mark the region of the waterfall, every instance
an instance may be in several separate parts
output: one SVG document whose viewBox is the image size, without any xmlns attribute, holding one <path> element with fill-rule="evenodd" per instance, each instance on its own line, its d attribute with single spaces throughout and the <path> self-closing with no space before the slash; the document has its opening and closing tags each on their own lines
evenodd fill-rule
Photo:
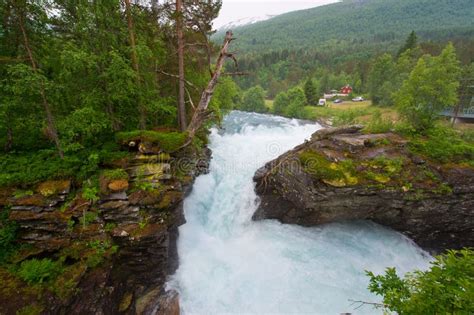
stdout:
<svg viewBox="0 0 474 315">
<path fill-rule="evenodd" d="M 253 175 L 259 167 L 309 138 L 312 133 L 321 127 L 316 124 L 267 115 L 234 111 L 225 117 L 222 130 L 211 129 L 210 145 L 213 155 L 210 167 L 210 173 L 197 178 L 191 194 L 186 198 L 184 207 L 187 223 L 180 227 L 178 245 L 180 264 L 176 274 L 169 280 L 168 287 L 179 291 L 182 313 L 189 314 L 338 314 L 345 312 L 356 314 L 382 314 L 367 305 L 356 311 L 349 299 L 379 302 L 380 298 L 367 291 L 368 280 L 365 269 L 380 273 L 387 267 L 395 267 L 402 273 L 427 267 L 430 257 L 403 235 L 370 222 L 337 223 L 311 228 L 282 224 L 273 220 L 254 222 L 250 219 L 258 204 L 258 199 L 254 191 Z"/>
</svg>

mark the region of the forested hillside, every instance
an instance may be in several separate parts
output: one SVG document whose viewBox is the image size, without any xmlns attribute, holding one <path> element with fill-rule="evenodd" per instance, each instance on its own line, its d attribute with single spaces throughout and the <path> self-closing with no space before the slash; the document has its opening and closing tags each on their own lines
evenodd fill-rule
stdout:
<svg viewBox="0 0 474 315">
<path fill-rule="evenodd" d="M 238 79 L 238 83 L 242 88 L 247 89 L 257 84 L 261 85 L 267 92 L 269 98 L 275 97 L 277 93 L 298 84 L 307 77 L 315 77 L 329 83 L 324 88 L 339 88 L 345 84 L 351 84 L 358 93 L 366 92 L 368 76 L 373 58 L 384 53 L 397 54 L 405 39 L 412 31 L 416 32 L 422 53 L 439 54 L 449 40 L 455 45 L 458 57 L 463 64 L 471 63 L 474 53 L 474 7 L 469 0 L 452 1 L 406 0 L 370 0 L 360 1 L 348 0 L 342 2 L 281 15 L 269 20 L 238 28 L 233 31 L 239 40 L 236 44 L 236 50 L 240 53 L 239 64 L 242 71 L 250 72 L 248 76 Z M 221 35 L 217 34 L 214 39 L 220 41 Z"/>
<path fill-rule="evenodd" d="M 474 8 L 472 1 L 466 0 L 451 1 L 447 0 L 434 1 L 428 0 L 346 0 L 341 2 L 311 9 L 293 12 L 275 17 L 270 20 L 236 29 L 236 34 L 242 39 L 238 45 L 240 49 L 246 51 L 250 50 L 275 49 L 330 46 L 336 43 L 347 42 L 351 44 L 359 44 L 375 42 L 390 42 L 396 40 L 401 41 L 410 31 L 414 30 L 424 39 L 450 38 L 461 35 L 473 34 L 474 20 Z"/>
</svg>

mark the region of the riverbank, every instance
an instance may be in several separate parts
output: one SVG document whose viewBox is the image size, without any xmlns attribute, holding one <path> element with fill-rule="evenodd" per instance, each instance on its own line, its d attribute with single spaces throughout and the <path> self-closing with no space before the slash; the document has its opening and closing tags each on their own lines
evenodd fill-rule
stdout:
<svg viewBox="0 0 474 315">
<path fill-rule="evenodd" d="M 438 252 L 443 250 L 474 246 L 474 210 L 474 169 L 468 162 L 453 160 L 447 163 L 434 160 L 413 148 L 412 141 L 394 133 L 369 134 L 361 133 L 363 126 L 353 126 L 322 130 L 313 134 L 310 140 L 268 163 L 256 173 L 254 178 L 261 201 L 259 208 L 254 215 L 254 219 L 277 219 L 284 223 L 293 223 L 305 226 L 311 226 L 349 220 L 368 219 L 404 233 L 426 249 Z"/>
<path fill-rule="evenodd" d="M 172 292 L 165 292 L 164 285 L 168 275 L 173 273 L 178 265 L 176 243 L 178 226 L 185 222 L 183 214 L 183 200 L 190 191 L 194 180 L 198 175 L 207 172 L 211 152 L 201 146 L 192 145 L 177 150 L 159 134 L 151 138 L 152 131 L 145 134 L 125 134 L 117 140 L 122 146 L 120 158 L 98 168 L 90 179 L 78 184 L 75 178 L 41 181 L 31 185 L 26 184 L 5 186 L 0 191 L 2 249 L 8 250 L 8 255 L 3 255 L 0 270 L 1 287 L 0 314 L 93 314 L 153 314 L 157 311 L 174 314 L 179 311 L 178 296 Z"/>
</svg>

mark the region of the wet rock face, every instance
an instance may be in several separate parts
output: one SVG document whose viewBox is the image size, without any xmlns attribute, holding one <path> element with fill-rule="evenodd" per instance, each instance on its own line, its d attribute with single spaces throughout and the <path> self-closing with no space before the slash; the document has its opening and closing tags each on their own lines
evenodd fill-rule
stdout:
<svg viewBox="0 0 474 315">
<path fill-rule="evenodd" d="M 190 152 L 178 152 L 174 156 L 144 152 L 139 153 L 126 164 L 124 174 L 119 173 L 122 178 L 110 178 L 100 175 L 100 199 L 95 202 L 85 200 L 81 190 L 72 190 L 71 181 L 51 181 L 40 184 L 27 191 L 17 191 L 10 189 L 1 197 L 0 208 L 7 206 L 10 210 L 9 220 L 16 221 L 19 228 L 19 244 L 29 243 L 35 249 L 21 259 L 33 257 L 51 257 L 55 259 L 72 248 L 83 248 L 71 264 L 84 258 L 83 254 L 91 251 L 90 244 L 97 241 L 116 246 L 116 253 L 109 254 L 110 249 L 105 252 L 105 261 L 96 267 L 84 264 L 84 271 L 76 282 L 76 293 L 61 301 L 53 297 L 48 301 L 40 301 L 48 314 L 179 314 L 179 298 L 176 292 L 165 292 L 164 287 L 167 277 L 176 270 L 178 263 L 176 244 L 179 226 L 185 222 L 182 205 L 183 199 L 190 191 L 193 178 L 207 170 L 210 152 L 206 150 L 202 153 Z M 184 156 L 186 168 L 179 168 Z"/>
<path fill-rule="evenodd" d="M 362 135 L 358 125 L 346 128 L 330 128 L 316 132 L 310 140 L 270 162 L 256 172 L 254 179 L 261 202 L 253 217 L 255 220 L 266 219 L 277 219 L 284 223 L 311 226 L 339 221 L 363 219 L 367 219 L 395 229 L 407 235 L 423 247 L 434 252 L 449 248 L 460 248 L 474 245 L 474 170 L 468 167 L 448 165 L 440 165 L 426 161 L 421 157 L 412 155 L 406 147 L 406 141 L 396 134 Z"/>
</svg>

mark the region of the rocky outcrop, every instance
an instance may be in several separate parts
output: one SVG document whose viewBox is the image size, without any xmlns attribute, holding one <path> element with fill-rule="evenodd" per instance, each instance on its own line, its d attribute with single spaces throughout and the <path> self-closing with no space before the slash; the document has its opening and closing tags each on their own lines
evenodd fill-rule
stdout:
<svg viewBox="0 0 474 315">
<path fill-rule="evenodd" d="M 254 220 L 267 219 L 277 219 L 284 223 L 311 226 L 340 221 L 367 219 L 392 228 L 403 233 L 428 250 L 438 251 L 449 248 L 460 248 L 474 245 L 474 171 L 470 166 L 454 165 L 442 165 L 431 162 L 410 152 L 404 139 L 392 133 L 367 135 L 360 133 L 361 126 L 323 129 L 315 133 L 310 140 L 268 163 L 255 174 L 254 179 L 261 201 L 258 209 L 253 216 Z"/>
<path fill-rule="evenodd" d="M 49 258 L 63 262 L 64 271 L 60 277 L 37 295 L 26 302 L 14 297 L 31 289 L 4 289 L 0 298 L 0 314 L 7 313 L 33 305 L 40 308 L 44 314 L 179 314 L 179 300 L 176 292 L 165 292 L 164 287 L 167 276 L 176 270 L 178 263 L 176 244 L 179 226 L 185 222 L 182 206 L 184 197 L 190 192 L 192 182 L 196 176 L 207 171 L 210 154 L 209 150 L 198 152 L 193 149 L 185 149 L 170 155 L 154 151 L 137 153 L 121 164 L 124 169 L 107 169 L 102 172 L 98 181 L 95 198 L 85 187 L 76 188 L 70 180 L 51 181 L 20 190 L 12 188 L 3 189 L 0 194 L 0 210 L 9 212 L 9 219 L 18 225 L 18 244 L 28 246 L 13 257 L 18 263 L 33 258 Z M 11 288 L 21 287 L 25 284 L 6 272 L 12 283 Z"/>
</svg>

